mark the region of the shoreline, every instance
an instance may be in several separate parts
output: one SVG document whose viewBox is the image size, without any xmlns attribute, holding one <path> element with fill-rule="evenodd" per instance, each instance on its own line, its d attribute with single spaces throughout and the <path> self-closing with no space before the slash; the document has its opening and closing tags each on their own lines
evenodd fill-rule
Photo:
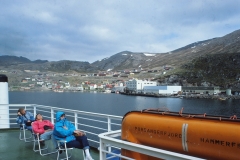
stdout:
<svg viewBox="0 0 240 160">
<path fill-rule="evenodd" d="M 230 99 L 240 99 L 240 95 L 199 95 L 201 96 L 197 95 L 187 95 L 183 97 L 186 98 L 190 98 L 205 99 L 218 99 L 222 101 Z"/>
<path fill-rule="evenodd" d="M 198 94 L 180 95 L 164 95 L 152 94 L 134 93 L 129 93 L 119 92 L 119 94 L 130 96 L 140 96 L 145 97 L 162 98 L 173 98 L 190 99 L 217 99 L 223 101 L 230 99 L 240 99 L 240 95 L 218 95 Z M 53 92 L 57 93 L 72 92 L 88 92 L 103 93 L 107 93 L 105 92 L 97 91 L 93 91 L 87 90 L 79 91 L 65 90 L 62 92 L 58 92 L 51 90 L 43 89 L 45 90 L 9 90 L 9 92 Z M 116 93 L 112 93 L 110 94 L 114 94 Z"/>
<path fill-rule="evenodd" d="M 147 97 L 164 98 L 187 98 L 191 99 L 189 98 L 200 99 L 218 99 L 222 101 L 229 99 L 240 99 L 240 95 L 216 95 L 200 94 L 202 95 L 198 94 L 184 95 L 163 95 L 151 94 L 135 93 L 127 93 L 121 92 L 119 93 L 123 95 L 134 96 L 140 96 Z"/>
</svg>

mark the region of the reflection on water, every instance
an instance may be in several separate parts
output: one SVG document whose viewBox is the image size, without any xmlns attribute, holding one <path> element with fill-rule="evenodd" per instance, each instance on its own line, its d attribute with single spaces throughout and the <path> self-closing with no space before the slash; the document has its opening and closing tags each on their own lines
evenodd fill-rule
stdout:
<svg viewBox="0 0 240 160">
<path fill-rule="evenodd" d="M 122 116 L 129 111 L 134 110 L 140 110 L 150 108 L 154 108 L 167 107 L 170 111 L 174 111 L 178 112 L 184 106 L 184 112 L 193 113 L 204 113 L 218 115 L 223 115 L 230 116 L 234 115 L 240 116 L 240 109 L 239 104 L 240 100 L 229 100 L 223 101 L 208 99 L 190 99 L 168 98 L 158 98 L 135 96 L 129 96 L 117 94 L 112 94 L 96 93 L 98 94 L 83 92 L 65 92 L 61 93 L 51 92 L 9 92 L 10 102 L 12 104 L 20 103 L 23 104 L 38 104 L 64 108 L 75 109 L 85 111 L 95 112 Z"/>
</svg>

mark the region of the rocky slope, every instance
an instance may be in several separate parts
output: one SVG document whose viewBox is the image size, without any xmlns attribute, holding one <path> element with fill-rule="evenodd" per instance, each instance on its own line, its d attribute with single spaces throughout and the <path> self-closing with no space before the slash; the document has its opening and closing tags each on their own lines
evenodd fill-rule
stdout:
<svg viewBox="0 0 240 160">
<path fill-rule="evenodd" d="M 236 86 L 234 87 L 240 88 L 239 81 L 240 83 L 240 54 L 238 53 L 230 53 L 226 54 L 222 53 L 218 53 L 220 54 L 202 56 L 193 60 L 192 62 L 184 65 L 182 67 L 184 70 L 184 72 L 178 74 L 185 79 L 190 83 L 197 83 L 198 86 L 205 82 L 213 85 L 225 87 L 227 88 L 231 86 Z"/>
</svg>

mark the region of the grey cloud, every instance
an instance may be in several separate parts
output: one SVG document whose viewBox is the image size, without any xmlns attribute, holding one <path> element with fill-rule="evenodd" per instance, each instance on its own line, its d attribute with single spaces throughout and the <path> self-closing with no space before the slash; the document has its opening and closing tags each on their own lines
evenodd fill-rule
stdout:
<svg viewBox="0 0 240 160">
<path fill-rule="evenodd" d="M 75 0 L 65 1 L 49 1 L 45 0 L 41 1 L 32 1 L 26 0 L 16 1 L 0 1 L 0 29 L 2 34 L 0 36 L 0 55 L 7 54 L 22 56 L 32 59 L 40 59 L 57 60 L 66 59 L 92 62 L 112 55 L 123 50 L 152 52 L 159 53 L 167 52 L 178 48 L 193 42 L 221 36 L 240 28 L 240 23 L 238 19 L 240 12 L 238 8 L 240 1 L 235 1 L 201 0 L 197 1 L 191 0 L 173 0 L 165 1 L 151 0 L 147 1 L 143 0 L 135 0 L 131 1 L 125 0 L 119 0 L 113 1 L 109 0 L 97 1 L 79 1 Z"/>
</svg>

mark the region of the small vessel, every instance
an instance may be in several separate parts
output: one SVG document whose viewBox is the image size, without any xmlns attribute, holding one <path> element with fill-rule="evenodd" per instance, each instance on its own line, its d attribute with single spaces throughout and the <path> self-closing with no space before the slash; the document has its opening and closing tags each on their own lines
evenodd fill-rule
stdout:
<svg viewBox="0 0 240 160">
<path fill-rule="evenodd" d="M 62 90 L 61 90 L 56 89 L 52 91 L 56 92 L 63 92 L 63 90 Z"/>
<path fill-rule="evenodd" d="M 111 90 L 107 89 L 106 88 L 105 93 L 111 93 Z"/>
<path fill-rule="evenodd" d="M 226 97 L 222 97 L 218 98 L 219 100 L 223 101 L 227 99 Z"/>
</svg>

